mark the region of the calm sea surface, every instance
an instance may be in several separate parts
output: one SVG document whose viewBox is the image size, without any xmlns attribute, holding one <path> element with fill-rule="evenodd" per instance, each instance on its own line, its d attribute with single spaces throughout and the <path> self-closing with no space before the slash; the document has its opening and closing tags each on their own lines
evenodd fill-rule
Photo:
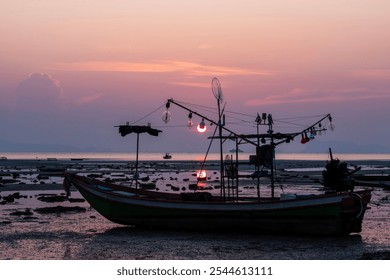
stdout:
<svg viewBox="0 0 390 280">
<path fill-rule="evenodd" d="M 135 152 L 123 153 L 105 153 L 101 152 L 97 153 L 91 153 L 45 152 L 36 153 L 38 152 L 7 152 L 9 153 L 0 152 L 0 157 L 5 157 L 9 159 L 82 159 L 105 160 L 135 160 Z M 276 160 L 328 160 L 330 155 L 322 153 L 276 153 Z M 386 154 L 337 154 L 337 157 L 342 160 L 390 160 L 390 154 L 384 153 Z M 203 160 L 205 155 L 202 153 L 172 153 L 172 160 Z M 160 153 L 139 153 L 139 160 L 161 160 L 164 154 Z M 210 153 L 207 158 L 210 160 L 218 160 L 220 155 L 217 153 Z M 248 159 L 250 153 L 239 153 L 239 159 Z"/>
</svg>

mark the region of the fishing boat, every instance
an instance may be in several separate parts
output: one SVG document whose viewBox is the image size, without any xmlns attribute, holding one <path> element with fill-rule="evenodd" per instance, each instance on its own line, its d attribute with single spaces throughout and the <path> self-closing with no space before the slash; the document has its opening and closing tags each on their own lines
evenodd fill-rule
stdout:
<svg viewBox="0 0 390 280">
<path fill-rule="evenodd" d="M 234 153 L 236 152 L 243 153 L 244 151 L 240 149 L 236 150 L 237 149 L 230 149 L 229 152 Z"/>
<path fill-rule="evenodd" d="M 212 88 L 218 102 L 218 113 L 219 119 L 215 121 L 195 111 L 172 99 L 168 99 L 163 117 L 164 121 L 169 119 L 169 106 L 173 104 L 188 111 L 191 117 L 195 115 L 214 125 L 219 134 L 210 137 L 211 141 L 219 139 L 220 149 L 220 190 L 217 194 L 195 188 L 193 192 L 171 193 L 140 188 L 138 182 L 138 155 L 139 135 L 145 132 L 156 137 L 162 131 L 146 126 L 119 125 L 119 132 L 123 136 L 133 133 L 137 134 L 137 143 L 136 166 L 134 177 L 135 185 L 127 186 L 105 182 L 72 173 L 65 173 L 64 186 L 69 195 L 70 186 L 74 186 L 96 211 L 109 220 L 116 223 L 141 227 L 162 228 L 203 231 L 241 231 L 264 234 L 343 236 L 361 231 L 364 216 L 371 198 L 371 189 L 354 190 L 352 186 L 342 187 L 328 183 L 326 191 L 320 194 L 282 194 L 278 196 L 274 193 L 275 161 L 275 149 L 278 145 L 289 142 L 298 136 L 302 136 L 302 144 L 309 142 L 308 133 L 314 134 L 326 130 L 320 123 L 326 119 L 331 121 L 331 116 L 327 115 L 303 130 L 293 133 L 274 133 L 272 115 L 261 114 L 256 119 L 256 124 L 268 126 L 267 133 L 239 134 L 228 128 L 224 123 L 220 104 L 222 97 L 219 81 L 214 78 L 212 82 Z M 240 195 L 240 165 L 243 163 L 238 160 L 238 147 L 241 143 L 255 146 L 256 153 L 250 156 L 247 164 L 254 166 L 255 170 L 254 174 L 262 174 L 265 168 L 270 169 L 271 195 L 267 197 L 260 195 L 260 176 L 252 176 L 257 190 L 257 195 L 250 197 Z M 225 140 L 236 140 L 236 156 L 223 157 L 223 146 Z"/>
<path fill-rule="evenodd" d="M 127 187 L 108 183 L 73 174 L 67 173 L 65 182 L 67 186 L 74 185 L 95 210 L 112 222 L 126 225 L 187 230 L 218 231 L 244 231 L 270 234 L 342 236 L 361 231 L 361 225 L 367 205 L 370 200 L 370 190 L 319 195 L 295 196 L 295 197 L 253 200 L 243 199 L 232 201 L 226 201 L 207 192 L 183 193 L 165 193 Z"/>
<path fill-rule="evenodd" d="M 165 153 L 163 157 L 163 159 L 172 159 L 172 155 L 169 153 Z"/>
</svg>

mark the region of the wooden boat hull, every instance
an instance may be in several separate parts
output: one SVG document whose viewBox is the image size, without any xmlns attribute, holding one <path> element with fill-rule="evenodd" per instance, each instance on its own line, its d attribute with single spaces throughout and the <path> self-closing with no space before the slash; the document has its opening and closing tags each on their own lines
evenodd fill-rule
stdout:
<svg viewBox="0 0 390 280">
<path fill-rule="evenodd" d="M 137 195 L 134 189 L 107 183 L 67 173 L 65 180 L 67 185 L 71 184 L 76 187 L 93 208 L 106 218 L 116 223 L 144 227 L 153 227 L 185 230 L 218 231 L 242 231 L 272 234 L 315 235 L 347 235 L 354 232 L 360 232 L 364 214 L 371 197 L 370 190 L 359 192 L 312 196 L 285 200 L 253 201 L 238 201 L 234 202 L 218 201 L 193 201 L 183 200 L 179 194 L 164 194 L 143 190 L 137 190 Z"/>
</svg>

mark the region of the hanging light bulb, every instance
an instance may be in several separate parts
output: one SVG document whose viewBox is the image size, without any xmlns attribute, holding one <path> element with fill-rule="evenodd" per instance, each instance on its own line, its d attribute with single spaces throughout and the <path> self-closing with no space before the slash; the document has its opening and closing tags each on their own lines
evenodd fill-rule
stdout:
<svg viewBox="0 0 390 280">
<path fill-rule="evenodd" d="M 310 140 L 314 140 L 315 138 L 316 132 L 314 128 L 311 128 L 310 131 L 310 137 L 309 135 Z"/>
<path fill-rule="evenodd" d="M 319 129 L 318 127 L 318 135 L 322 135 L 322 125 L 320 122 L 318 125 Z"/>
<path fill-rule="evenodd" d="M 306 131 L 304 134 L 306 143 L 310 141 L 310 138 L 308 136 Z"/>
<path fill-rule="evenodd" d="M 203 118 L 202 120 L 198 126 L 197 127 L 198 132 L 202 133 L 206 131 L 207 129 Z"/>
<path fill-rule="evenodd" d="M 255 122 L 259 125 L 260 125 L 262 120 L 259 114 L 257 112 L 257 118 L 256 116 Z"/>
<path fill-rule="evenodd" d="M 205 123 L 203 118 L 199 125 L 201 129 L 204 129 L 205 127 Z"/>
<path fill-rule="evenodd" d="M 167 108 L 163 113 L 162 118 L 162 119 L 164 123 L 168 123 L 169 122 L 171 118 L 171 114 Z"/>
<path fill-rule="evenodd" d="M 171 117 L 171 115 L 169 111 L 170 103 L 171 102 L 167 102 L 166 105 L 166 110 L 163 112 L 162 119 L 164 123 L 168 123 L 170 121 Z"/>
<path fill-rule="evenodd" d="M 301 144 L 305 144 L 307 142 L 305 137 L 303 133 L 302 133 L 301 137 L 302 135 L 301 140 Z"/>
<path fill-rule="evenodd" d="M 302 137 L 301 142 L 303 144 L 305 144 L 310 141 L 310 139 L 307 135 L 307 132 L 303 132 L 305 133 L 302 133 Z"/>
<path fill-rule="evenodd" d="M 332 118 L 329 114 L 328 120 L 329 118 L 329 128 L 332 132 L 335 128 L 335 127 L 333 123 L 332 122 Z"/>
<path fill-rule="evenodd" d="M 188 116 L 188 120 L 187 124 L 188 128 L 192 128 L 193 126 L 192 116 L 192 112 L 190 112 Z"/>
</svg>

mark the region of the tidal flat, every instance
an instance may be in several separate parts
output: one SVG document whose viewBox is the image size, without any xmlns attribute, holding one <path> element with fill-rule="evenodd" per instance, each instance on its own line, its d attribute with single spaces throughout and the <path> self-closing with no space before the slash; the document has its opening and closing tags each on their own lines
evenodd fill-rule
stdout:
<svg viewBox="0 0 390 280">
<path fill-rule="evenodd" d="M 118 161 L 105 162 L 97 161 L 61 161 L 7 160 L 0 163 L 1 182 L 0 191 L 0 260 L 130 260 L 177 259 L 196 260 L 214 259 L 289 260 L 337 260 L 390 259 L 390 191 L 386 187 L 372 186 L 373 196 L 362 225 L 362 232 L 344 237 L 316 237 L 259 235 L 251 233 L 221 232 L 195 232 L 140 228 L 118 225 L 107 220 L 89 206 L 75 189 L 71 192 L 72 201 L 66 200 L 62 185 L 62 178 L 60 174 L 45 174 L 37 167 L 46 166 L 64 167 L 69 171 L 130 185 L 134 171 L 133 163 Z M 199 163 L 184 161 L 142 162 L 140 175 L 145 182 L 154 182 L 160 191 L 177 191 L 188 190 L 188 185 L 196 181 L 195 173 L 199 168 Z M 319 193 L 323 187 L 319 184 L 321 172 L 324 162 L 310 161 L 283 161 L 278 163 L 276 194 L 287 193 Z M 360 173 L 372 176 L 388 176 L 390 163 L 385 161 L 354 162 L 363 167 Z M 219 193 L 218 165 L 214 162 L 208 162 L 205 168 L 209 174 L 204 186 L 211 193 Z M 250 178 L 242 181 L 241 195 L 251 195 L 256 191 Z M 269 195 L 270 191 L 269 182 L 265 177 L 261 182 L 261 195 Z"/>
</svg>

